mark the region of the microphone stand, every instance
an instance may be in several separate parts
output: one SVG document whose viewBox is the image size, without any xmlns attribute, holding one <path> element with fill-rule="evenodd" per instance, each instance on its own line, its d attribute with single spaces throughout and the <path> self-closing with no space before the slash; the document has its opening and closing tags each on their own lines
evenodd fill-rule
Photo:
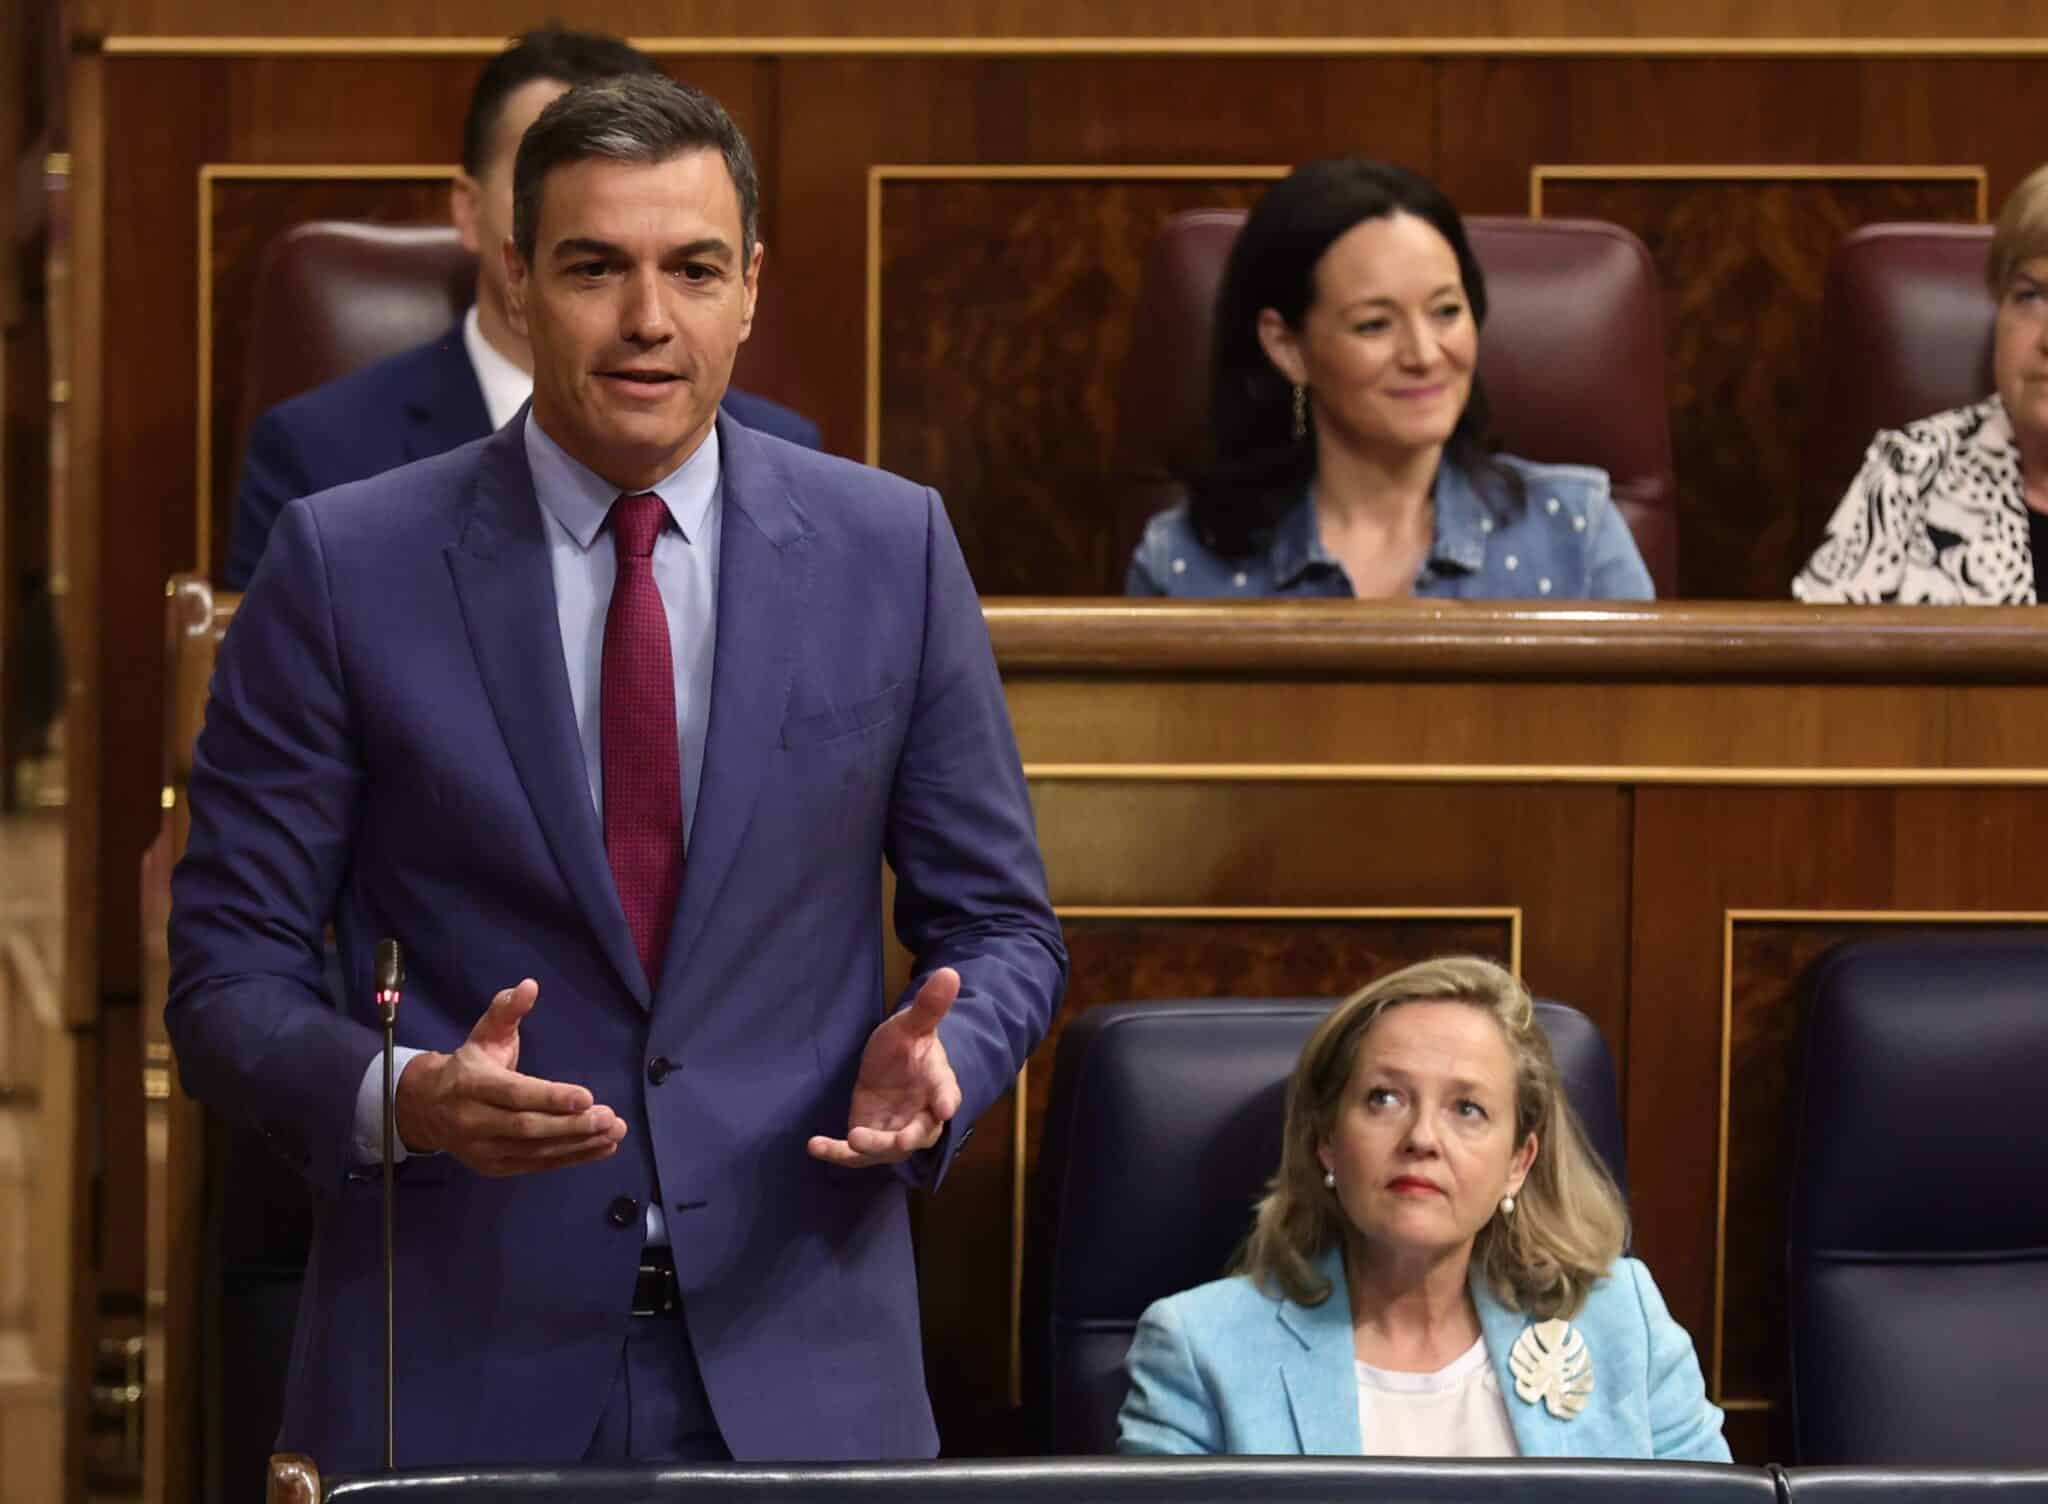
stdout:
<svg viewBox="0 0 2048 1504">
<path fill-rule="evenodd" d="M 384 1354 L 384 1466 L 387 1471 L 395 1469 L 395 1266 L 394 1243 L 395 1211 L 395 1020 L 405 973 L 398 941 L 386 938 L 376 947 L 377 983 L 376 999 L 383 1030 L 383 1094 L 382 1158 L 383 1176 L 383 1260 L 385 1311 Z"/>
</svg>

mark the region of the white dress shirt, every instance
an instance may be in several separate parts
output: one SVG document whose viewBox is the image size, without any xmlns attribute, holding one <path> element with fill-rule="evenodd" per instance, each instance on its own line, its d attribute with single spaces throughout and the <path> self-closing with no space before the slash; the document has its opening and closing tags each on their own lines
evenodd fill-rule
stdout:
<svg viewBox="0 0 2048 1504">
<path fill-rule="evenodd" d="M 489 422 L 493 431 L 504 427 L 530 398 L 533 384 L 532 376 L 493 347 L 481 332 L 478 308 L 473 303 L 463 318 L 461 327 L 464 346 L 481 389 Z"/>
<path fill-rule="evenodd" d="M 601 670 L 604 625 L 616 572 L 615 548 L 603 524 L 620 492 L 563 450 L 528 413 L 523 423 L 525 449 L 547 535 L 558 627 L 592 805 L 602 828 Z M 700 786 L 715 651 L 717 567 L 721 528 L 719 440 L 716 427 L 683 463 L 650 489 L 663 500 L 673 524 L 657 537 L 651 563 L 666 615 L 675 683 L 686 848 Z M 382 1157 L 382 1056 L 372 1061 L 358 1089 L 353 1146 L 364 1164 Z M 658 1197 L 648 1198 L 648 1242 L 666 1243 Z M 394 1053 L 399 1073 L 420 1050 L 399 1046 Z M 408 1153 L 401 1141 L 394 1152 L 401 1160 Z M 489 998 L 476 999 L 479 1017 Z M 473 309 L 464 334 L 474 325 Z"/>
</svg>

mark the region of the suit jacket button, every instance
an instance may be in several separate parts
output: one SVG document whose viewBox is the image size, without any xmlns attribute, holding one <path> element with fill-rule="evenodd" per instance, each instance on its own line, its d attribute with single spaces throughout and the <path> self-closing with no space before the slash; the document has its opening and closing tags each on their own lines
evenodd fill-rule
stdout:
<svg viewBox="0 0 2048 1504">
<path fill-rule="evenodd" d="M 658 1056 L 649 1061 L 647 1068 L 647 1076 L 650 1084 L 661 1085 L 674 1068 L 673 1063 L 665 1057 Z"/>
<path fill-rule="evenodd" d="M 621 1196 L 612 1200 L 607 1209 L 607 1219 L 612 1225 L 623 1228 L 634 1225 L 638 1217 L 639 1209 L 638 1203 L 631 1197 Z"/>
</svg>

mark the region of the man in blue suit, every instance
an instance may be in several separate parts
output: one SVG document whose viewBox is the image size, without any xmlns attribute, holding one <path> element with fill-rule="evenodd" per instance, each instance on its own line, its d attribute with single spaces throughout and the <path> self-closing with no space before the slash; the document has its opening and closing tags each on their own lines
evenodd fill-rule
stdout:
<svg viewBox="0 0 2048 1504">
<path fill-rule="evenodd" d="M 222 585 L 245 590 L 286 502 L 456 448 L 504 426 L 531 393 L 532 359 L 526 340 L 508 318 L 502 247 L 510 231 L 513 163 L 519 140 L 543 108 L 573 85 L 611 76 L 660 73 L 656 62 L 618 38 L 550 27 L 526 33 L 485 67 L 472 93 L 464 125 L 462 169 L 452 184 L 450 212 L 465 247 L 479 258 L 476 300 L 456 325 L 437 338 L 278 404 L 260 415 L 249 435 Z M 765 398 L 729 388 L 723 408 L 742 424 L 816 449 L 821 445 L 819 429 L 808 418 Z"/>
<path fill-rule="evenodd" d="M 906 1191 L 939 1182 L 974 1119 L 1007 1089 L 1056 1008 L 1066 972 L 1014 741 L 979 605 L 939 499 L 929 489 L 753 431 L 717 409 L 759 287 L 758 188 L 746 143 L 716 101 L 664 79 L 637 76 L 578 87 L 544 111 L 520 146 L 507 304 L 535 355 L 532 405 L 501 431 L 453 452 L 289 505 L 221 648 L 191 780 L 191 839 L 174 881 L 170 1031 L 187 1088 L 267 1139 L 306 1176 L 318 1214 L 278 1441 L 337 1471 L 365 1471 L 380 1454 L 379 1040 L 368 995 L 378 938 L 402 941 L 410 977 L 398 1016 L 397 1461 L 405 1464 L 930 1456 L 937 1443 L 923 1378 Z M 896 874 L 895 926 L 918 977 L 893 1009 L 885 1002 L 879 917 L 883 860 Z M 322 934 L 332 916 L 349 1003 L 338 1012 L 322 998 Z"/>
</svg>

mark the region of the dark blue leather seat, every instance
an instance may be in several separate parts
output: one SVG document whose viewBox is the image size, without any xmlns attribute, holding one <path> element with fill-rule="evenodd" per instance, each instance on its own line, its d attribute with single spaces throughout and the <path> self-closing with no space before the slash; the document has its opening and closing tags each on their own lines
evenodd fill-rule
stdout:
<svg viewBox="0 0 2048 1504">
<path fill-rule="evenodd" d="M 1789 1220 L 1789 1298 L 1795 1462 L 1804 1465 L 2048 1468 L 2048 934 L 2014 932 L 1906 936 L 1845 945 L 1829 953 L 1810 974 Z"/>
<path fill-rule="evenodd" d="M 989 1504 L 1090 1501 L 1100 1504 L 1244 1504 L 1248 1501 L 1386 1500 L 1417 1504 L 1775 1504 L 1778 1488 L 1763 1470 L 1699 1464 L 1558 1461 L 1405 1463 L 1326 1458 L 1113 1458 L 871 1465 L 727 1466 L 639 1472 L 555 1470 L 400 1475 L 390 1479 L 338 1480 L 322 1492 L 334 1504 L 643 1504 L 686 1500 L 693 1504 L 773 1504 L 804 1499 L 843 1504 Z"/>
<path fill-rule="evenodd" d="M 1126 1390 L 1123 1360 L 1138 1318 L 1151 1301 L 1220 1276 L 1248 1229 L 1252 1208 L 1278 1163 L 1286 1081 L 1309 1034 L 1333 1004 L 1329 999 L 1221 999 L 1105 1005 L 1085 1012 L 1065 1030 L 1057 1050 L 1027 1248 L 1023 1337 L 1027 1406 L 1035 1411 L 1044 1448 L 1055 1454 L 1101 1454 L 1115 1450 L 1115 1417 Z M 1619 1184 L 1625 1184 L 1621 1121 L 1612 1059 L 1598 1031 L 1586 1016 L 1559 1003 L 1537 1003 L 1574 1107 Z"/>
<path fill-rule="evenodd" d="M 1939 1469 L 1793 1468 L 1779 1471 L 1787 1504 L 1973 1504 L 1980 1499 L 1997 1504 L 2048 1504 L 2048 1471 L 2006 1471 Z"/>
</svg>

